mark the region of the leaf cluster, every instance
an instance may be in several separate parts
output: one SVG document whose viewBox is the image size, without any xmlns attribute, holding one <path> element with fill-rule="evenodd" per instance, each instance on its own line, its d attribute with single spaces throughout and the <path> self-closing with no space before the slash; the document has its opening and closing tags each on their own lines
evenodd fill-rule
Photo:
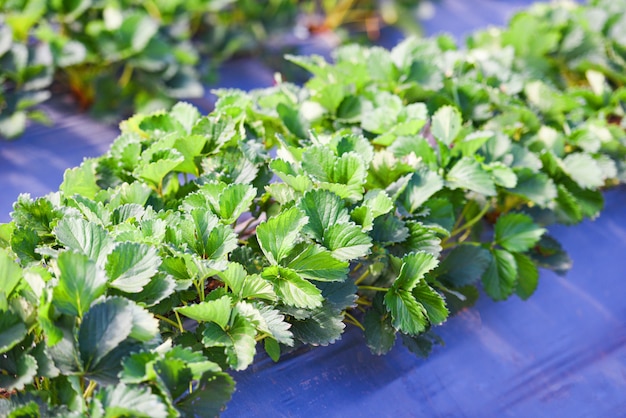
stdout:
<svg viewBox="0 0 626 418">
<path fill-rule="evenodd" d="M 198 1 L 77 0 L 10 0 L 2 2 L 0 19 L 0 135 L 6 138 L 16 137 L 23 132 L 28 120 L 48 122 L 43 113 L 33 108 L 50 97 L 50 91 L 70 93 L 83 111 L 89 109 L 94 116 L 116 122 L 134 111 L 148 112 L 170 107 L 178 100 L 203 97 L 203 85 L 225 59 L 242 54 L 282 52 L 289 41 L 275 39 L 294 37 L 290 32 L 313 32 L 316 25 L 330 31 L 353 20 L 378 19 L 381 12 L 371 0 L 357 2 L 351 6 L 325 4 L 318 10 L 316 1 L 276 0 L 261 2 L 246 0 Z M 396 10 L 396 2 L 390 2 L 391 10 Z M 318 14 L 320 23 L 312 24 Z M 305 26 L 310 19 L 312 28 Z"/>
</svg>

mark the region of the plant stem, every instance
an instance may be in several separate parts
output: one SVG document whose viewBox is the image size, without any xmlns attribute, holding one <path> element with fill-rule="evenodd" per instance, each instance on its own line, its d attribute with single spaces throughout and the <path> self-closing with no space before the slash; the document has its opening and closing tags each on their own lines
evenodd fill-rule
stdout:
<svg viewBox="0 0 626 418">
<path fill-rule="evenodd" d="M 83 396 L 84 399 L 88 399 L 92 394 L 97 384 L 95 381 L 91 380 L 90 380 L 89 384 L 84 393 Z"/>
<path fill-rule="evenodd" d="M 177 320 L 178 326 L 181 333 L 181 334 L 184 333 L 184 328 L 182 324 L 182 322 L 178 313 L 175 309 L 174 311 L 175 315 Z"/>
<path fill-rule="evenodd" d="M 155 314 L 155 317 L 171 325 L 175 328 L 179 328 L 179 324 L 164 316 L 159 314 Z"/>
<path fill-rule="evenodd" d="M 365 331 L 365 328 L 354 316 L 347 312 L 344 312 L 345 317 L 349 320 L 349 322 L 361 329 L 363 331 Z"/>
<path fill-rule="evenodd" d="M 373 286 L 362 285 L 357 287 L 360 290 L 368 290 L 382 292 L 386 292 L 390 289 L 386 288 Z"/>
<path fill-rule="evenodd" d="M 356 284 L 354 285 L 358 285 L 363 281 L 369 276 L 369 269 L 365 269 L 367 270 L 357 278 L 354 283 Z"/>
</svg>

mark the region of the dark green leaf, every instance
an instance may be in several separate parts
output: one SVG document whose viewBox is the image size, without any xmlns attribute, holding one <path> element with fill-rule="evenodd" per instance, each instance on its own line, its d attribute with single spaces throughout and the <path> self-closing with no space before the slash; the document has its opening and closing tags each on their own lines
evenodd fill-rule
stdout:
<svg viewBox="0 0 626 418">
<path fill-rule="evenodd" d="M 537 226 L 529 216 L 523 214 L 511 213 L 499 217 L 494 228 L 495 232 L 494 242 L 500 245 L 510 252 L 524 252 L 535 245 L 539 240 L 546 230 Z"/>
<path fill-rule="evenodd" d="M 488 250 L 478 246 L 467 245 L 462 244 L 454 248 L 443 260 L 440 265 L 434 272 L 440 279 L 457 287 L 461 287 L 465 285 L 472 284 L 479 280 L 491 262 L 491 256 Z"/>
<path fill-rule="evenodd" d="M 514 255 L 504 250 L 497 250 L 492 250 L 492 258 L 490 263 L 482 278 L 482 283 L 487 294 L 495 300 L 502 300 L 508 298 L 515 290 L 517 283 L 518 270 Z"/>
</svg>

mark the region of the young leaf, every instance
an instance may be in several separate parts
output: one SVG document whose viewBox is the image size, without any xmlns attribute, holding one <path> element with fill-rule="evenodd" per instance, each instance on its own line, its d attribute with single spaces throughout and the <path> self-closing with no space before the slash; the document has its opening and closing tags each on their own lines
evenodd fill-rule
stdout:
<svg viewBox="0 0 626 418">
<path fill-rule="evenodd" d="M 7 250 L 0 249 L 0 294 L 4 294 L 4 297 L 8 298 L 20 281 L 22 277 L 22 270 L 18 264 L 12 259 Z"/>
<path fill-rule="evenodd" d="M 248 210 L 253 200 L 256 196 L 256 189 L 248 184 L 230 184 L 224 189 L 219 198 L 219 215 L 223 222 L 227 224 L 233 224 L 239 217 L 239 216 Z"/>
<path fill-rule="evenodd" d="M 496 194 L 494 183 L 491 177 L 474 158 L 465 157 L 460 160 L 451 168 L 446 177 L 448 185 L 451 189 L 463 188 L 483 194 L 487 196 L 492 196 Z"/>
<path fill-rule="evenodd" d="M 260 224 L 257 228 L 256 232 L 260 247 L 267 258 L 272 264 L 276 264 L 282 260 L 292 249 L 301 230 L 307 222 L 308 218 L 302 211 L 295 207 L 293 207 Z"/>
<path fill-rule="evenodd" d="M 431 129 L 433 136 L 446 145 L 450 145 L 459 133 L 461 128 L 462 121 L 461 116 L 457 108 L 450 106 L 443 106 L 436 111 L 432 118 Z"/>
<path fill-rule="evenodd" d="M 446 306 L 446 304 L 442 296 L 438 293 L 424 280 L 419 280 L 415 287 L 412 289 L 412 294 L 415 298 L 425 309 L 429 320 L 432 325 L 438 325 L 442 323 L 447 319 L 449 312 Z"/>
<path fill-rule="evenodd" d="M 81 218 L 65 217 L 59 221 L 57 225 L 54 229 L 54 233 L 59 241 L 68 248 L 83 254 L 100 265 L 104 264 L 107 256 L 113 245 L 112 239 L 108 236 L 106 231 L 100 226 L 94 223 L 89 222 Z"/>
<path fill-rule="evenodd" d="M 231 262 L 226 270 L 218 274 L 219 278 L 230 288 L 231 292 L 241 299 L 247 299 L 258 298 L 272 301 L 277 299 L 271 284 L 264 279 L 257 275 L 249 275 L 241 264 L 235 262 Z"/>
<path fill-rule="evenodd" d="M 70 251 L 66 251 L 59 254 L 58 265 L 60 275 L 58 284 L 53 288 L 53 303 L 60 312 L 80 317 L 84 315 L 93 301 L 103 294 L 106 288 L 107 278 L 105 272 L 97 266 L 95 262 L 91 260 L 85 255 Z"/>
<path fill-rule="evenodd" d="M 277 295 L 285 305 L 301 308 L 315 308 L 321 306 L 323 298 L 319 289 L 309 282 L 301 277 L 294 271 L 290 269 L 276 266 L 272 266 L 263 271 L 262 276 L 274 284 L 274 288 Z"/>
<path fill-rule="evenodd" d="M 393 326 L 398 330 L 405 333 L 413 335 L 418 334 L 424 331 L 428 322 L 427 313 L 423 305 L 417 301 L 410 291 L 400 288 L 393 288 L 385 293 L 384 299 L 385 305 L 392 318 Z"/>
<path fill-rule="evenodd" d="M 109 285 L 110 286 L 129 293 L 138 293 L 149 283 L 151 278 L 156 274 L 161 261 L 155 248 L 142 244 L 129 242 L 125 242 L 117 245 L 108 256 L 105 270 L 110 280 Z"/>
<path fill-rule="evenodd" d="M 308 279 L 324 281 L 342 281 L 346 279 L 349 269 L 349 263 L 346 261 L 340 261 L 333 257 L 329 251 L 318 245 L 304 244 L 299 248 L 296 246 L 297 254 L 286 263 L 287 267 L 295 271 L 302 277 Z"/>
<path fill-rule="evenodd" d="M 439 263 L 438 259 L 431 254 L 424 252 L 419 252 L 407 255 L 402 260 L 402 266 L 399 274 L 393 285 L 393 289 L 402 289 L 410 291 L 421 281 L 426 273 L 434 269 Z"/>
<path fill-rule="evenodd" d="M 218 299 L 214 300 L 201 302 L 197 304 L 192 304 L 185 306 L 176 308 L 176 311 L 186 316 L 199 322 L 211 322 L 217 324 L 220 328 L 225 329 L 231 315 L 231 301 L 230 297 L 225 295 Z"/>
<path fill-rule="evenodd" d="M 324 233 L 323 245 L 330 250 L 335 258 L 342 261 L 349 261 L 366 255 L 372 245 L 371 239 L 367 234 L 363 233 L 359 227 L 353 224 L 335 224 L 328 228 Z"/>
<path fill-rule="evenodd" d="M 304 226 L 303 231 L 319 241 L 322 241 L 325 230 L 331 226 L 339 223 L 344 224 L 349 222 L 350 218 L 344 202 L 335 194 L 326 190 L 313 190 L 304 194 L 297 205 L 305 212 L 308 217 L 308 223 Z"/>
<path fill-rule="evenodd" d="M 510 252 L 524 252 L 535 245 L 539 240 L 546 230 L 537 226 L 528 215 L 514 213 L 510 213 L 499 217 L 494 228 L 495 232 L 494 242 L 500 245 Z"/>
<path fill-rule="evenodd" d="M 95 396 L 102 404 L 108 414 L 115 414 L 118 416 L 129 416 L 145 418 L 165 418 L 169 416 L 167 406 L 161 401 L 160 397 L 154 394 L 147 388 L 143 388 L 119 383 L 118 385 L 105 387 L 97 392 Z"/>
</svg>

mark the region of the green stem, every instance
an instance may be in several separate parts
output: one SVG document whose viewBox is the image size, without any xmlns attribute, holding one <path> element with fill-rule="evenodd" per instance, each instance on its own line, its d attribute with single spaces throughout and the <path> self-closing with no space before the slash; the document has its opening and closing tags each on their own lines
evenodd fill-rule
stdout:
<svg viewBox="0 0 626 418">
<path fill-rule="evenodd" d="M 361 329 L 363 331 L 365 331 L 365 327 L 353 316 L 347 312 L 344 312 L 345 317 L 349 320 L 349 322 Z"/>
<path fill-rule="evenodd" d="M 369 269 L 366 269 L 364 273 L 363 273 L 355 280 L 354 284 L 357 285 L 358 285 L 363 281 L 369 276 Z"/>
<path fill-rule="evenodd" d="M 181 333 L 181 334 L 184 333 L 184 328 L 182 324 L 182 322 L 178 313 L 175 309 L 174 311 L 175 315 L 177 320 L 178 326 Z"/>
<path fill-rule="evenodd" d="M 481 220 L 491 207 L 490 204 L 486 204 L 480 212 L 480 213 L 460 227 L 458 227 L 451 232 L 450 236 L 443 240 L 441 245 L 443 249 L 447 249 L 457 244 L 454 242 L 450 242 L 452 238 L 472 228 L 475 224 Z M 468 238 L 466 233 L 463 239 Z"/>
<path fill-rule="evenodd" d="M 164 316 L 159 314 L 155 314 L 155 317 L 169 324 L 175 328 L 179 328 L 179 324 Z"/>
<path fill-rule="evenodd" d="M 97 384 L 95 381 L 91 380 L 90 380 L 89 384 L 84 393 L 83 396 L 84 399 L 88 399 L 93 393 Z"/>
<path fill-rule="evenodd" d="M 368 290 L 382 292 L 386 292 L 390 289 L 386 288 L 373 286 L 362 285 L 357 287 L 360 290 Z"/>
</svg>

